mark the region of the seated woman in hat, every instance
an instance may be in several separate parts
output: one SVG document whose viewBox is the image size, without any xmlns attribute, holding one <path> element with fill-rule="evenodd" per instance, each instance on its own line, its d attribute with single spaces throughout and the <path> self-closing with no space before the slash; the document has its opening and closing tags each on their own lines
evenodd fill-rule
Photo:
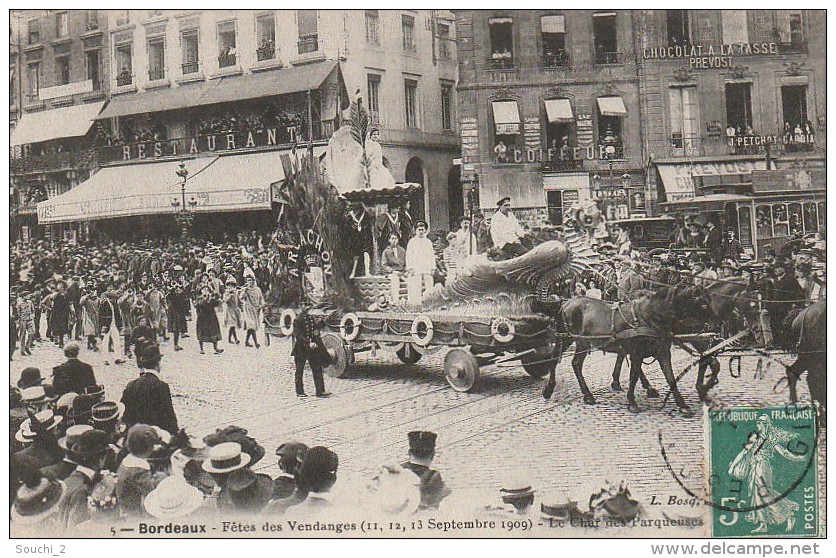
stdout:
<svg viewBox="0 0 836 558">
<path fill-rule="evenodd" d="M 128 431 L 126 445 L 129 452 L 120 465 L 117 472 L 116 493 L 120 508 L 124 515 L 135 516 L 144 516 L 143 500 L 157 486 L 164 476 L 152 472 L 151 465 L 147 459 L 162 440 L 156 430 L 151 426 L 144 424 L 135 424 Z"/>
</svg>

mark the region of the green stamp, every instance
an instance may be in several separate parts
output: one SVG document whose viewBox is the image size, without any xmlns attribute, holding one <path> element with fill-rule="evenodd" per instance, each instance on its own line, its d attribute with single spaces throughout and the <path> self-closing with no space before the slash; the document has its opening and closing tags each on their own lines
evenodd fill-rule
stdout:
<svg viewBox="0 0 836 558">
<path fill-rule="evenodd" d="M 707 428 L 710 473 L 709 484 L 712 507 L 712 534 L 716 537 L 814 537 L 819 535 L 819 506 L 816 411 L 814 407 L 793 405 L 784 407 L 740 408 L 708 411 Z"/>
</svg>

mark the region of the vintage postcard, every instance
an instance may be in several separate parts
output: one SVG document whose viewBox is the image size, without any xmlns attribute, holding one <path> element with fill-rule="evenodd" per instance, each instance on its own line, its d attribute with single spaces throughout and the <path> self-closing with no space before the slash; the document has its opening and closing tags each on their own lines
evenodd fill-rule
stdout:
<svg viewBox="0 0 836 558">
<path fill-rule="evenodd" d="M 10 534 L 15 539 L 302 538 L 795 538 L 826 538 L 826 15 L 823 10 L 787 9 L 273 9 L 10 9 Z"/>
</svg>

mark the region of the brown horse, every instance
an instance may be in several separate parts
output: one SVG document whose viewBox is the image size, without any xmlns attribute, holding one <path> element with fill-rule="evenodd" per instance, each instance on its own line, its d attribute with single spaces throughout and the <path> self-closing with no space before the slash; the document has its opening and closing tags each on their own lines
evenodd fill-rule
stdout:
<svg viewBox="0 0 836 558">
<path fill-rule="evenodd" d="M 819 403 L 822 421 L 825 413 L 827 396 L 826 387 L 826 301 L 819 301 L 798 312 L 792 321 L 791 328 L 793 339 L 797 344 L 797 360 L 786 369 L 791 402 L 797 404 L 797 392 L 796 385 L 801 374 L 807 371 L 807 382 L 812 400 Z"/>
<path fill-rule="evenodd" d="M 719 331 L 721 325 L 725 326 L 726 332 L 739 331 L 741 327 L 741 318 L 745 317 L 750 326 L 759 319 L 759 306 L 756 291 L 741 277 L 739 280 L 732 279 L 717 282 L 706 288 L 694 287 L 701 290 L 708 302 L 709 320 L 704 320 L 705 316 L 697 308 L 693 314 L 679 321 L 673 329 L 673 334 L 701 333 L 704 329 L 707 321 Z M 709 392 L 719 381 L 720 363 L 713 354 L 700 359 L 695 386 L 701 401 L 705 401 Z M 613 372 L 612 390 L 621 392 L 620 377 L 621 368 L 625 354 L 619 353 Z M 698 338 L 689 342 L 700 354 L 711 348 L 711 341 Z M 643 385 L 647 390 L 649 385 L 643 375 L 639 375 Z M 711 373 L 706 381 L 706 372 L 710 367 Z M 650 388 L 648 396 L 654 396 Z M 646 294 L 645 290 L 635 294 Z"/>
<path fill-rule="evenodd" d="M 658 361 L 667 381 L 674 399 L 683 415 L 689 416 L 693 413 L 682 397 L 677 387 L 671 364 L 671 344 L 672 334 L 679 320 L 696 309 L 708 313 L 708 301 L 696 287 L 664 287 L 655 292 L 628 303 L 612 305 L 604 301 L 582 297 L 576 297 L 562 304 L 559 316 L 572 339 L 565 347 L 560 341 L 554 350 L 558 359 L 563 350 L 573 343 L 577 346 L 571 363 L 586 404 L 595 404 L 595 399 L 588 387 L 583 376 L 583 363 L 588 353 L 597 349 L 607 352 L 624 353 L 630 356 L 631 367 L 630 382 L 627 395 L 628 409 L 632 412 L 640 412 L 635 400 L 635 388 L 641 372 L 643 358 L 653 357 Z M 543 393 L 546 399 L 550 398 L 555 389 L 555 366 L 551 370 Z"/>
</svg>

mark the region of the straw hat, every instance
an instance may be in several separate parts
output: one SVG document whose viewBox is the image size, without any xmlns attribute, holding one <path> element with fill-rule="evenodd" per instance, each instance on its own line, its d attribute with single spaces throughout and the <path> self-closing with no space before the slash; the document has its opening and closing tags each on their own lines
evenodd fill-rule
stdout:
<svg viewBox="0 0 836 558">
<path fill-rule="evenodd" d="M 195 511 L 202 505 L 204 498 L 200 490 L 189 484 L 183 478 L 176 476 L 169 476 L 164 479 L 145 497 L 144 504 L 145 510 L 152 516 L 159 519 L 173 519 L 185 517 Z"/>
<path fill-rule="evenodd" d="M 396 467 L 383 467 L 375 479 L 377 488 L 372 500 L 374 507 L 382 513 L 391 516 L 406 516 L 414 514 L 418 509 L 421 503 L 420 484 L 420 478 L 410 470 L 398 466 Z"/>
<path fill-rule="evenodd" d="M 209 458 L 203 462 L 202 467 L 206 472 L 213 473 L 228 473 L 243 468 L 249 464 L 251 456 L 241 450 L 241 444 L 234 442 L 225 442 L 212 447 L 209 451 Z"/>
</svg>

